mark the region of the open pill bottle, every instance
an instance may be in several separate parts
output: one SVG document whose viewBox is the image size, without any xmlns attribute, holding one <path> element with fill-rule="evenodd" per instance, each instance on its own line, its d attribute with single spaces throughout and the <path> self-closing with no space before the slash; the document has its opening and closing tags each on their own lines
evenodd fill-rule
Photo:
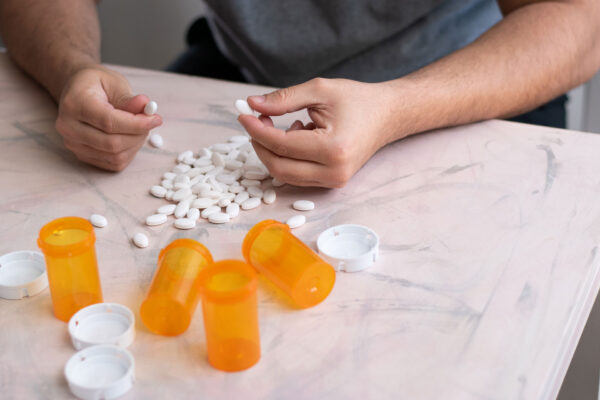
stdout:
<svg viewBox="0 0 600 400">
<path fill-rule="evenodd" d="M 257 282 L 256 273 L 253 268 L 244 262 L 237 260 L 223 260 L 213 264 L 201 272 L 201 283 L 200 287 L 207 347 L 208 359 L 211 365 L 220 370 L 227 371 L 238 371 L 246 369 L 255 364 L 260 358 L 260 343 L 257 308 Z"/>
<path fill-rule="evenodd" d="M 333 267 L 321 259 L 317 254 L 291 233 L 289 225 L 273 220 L 264 220 L 255 225 L 246 235 L 242 247 L 242 252 L 247 262 L 270 280 L 292 298 L 296 305 L 302 308 L 310 307 L 319 303 L 328 296 L 335 283 L 335 271 Z"/>
<path fill-rule="evenodd" d="M 199 300 L 199 272 L 213 263 L 212 256 L 206 247 L 193 239 L 177 239 L 160 251 L 158 258 L 158 267 L 146 297 L 141 306 L 140 317 L 148 329 L 154 333 L 167 336 L 174 336 L 185 332 L 189 326 Z"/>
<path fill-rule="evenodd" d="M 72 315 L 81 309 L 89 305 L 102 302 L 103 300 L 95 250 L 95 234 L 92 226 L 87 220 L 77 217 L 64 217 L 52 221 L 43 226 L 40 231 L 37 243 L 44 254 L 54 313 L 57 319 L 68 322 Z"/>
</svg>

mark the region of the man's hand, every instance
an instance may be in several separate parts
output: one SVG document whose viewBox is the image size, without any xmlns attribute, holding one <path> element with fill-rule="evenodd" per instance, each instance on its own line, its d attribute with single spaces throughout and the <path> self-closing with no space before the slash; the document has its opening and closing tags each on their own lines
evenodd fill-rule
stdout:
<svg viewBox="0 0 600 400">
<path fill-rule="evenodd" d="M 69 79 L 62 92 L 59 102 L 59 110 L 56 126 L 57 131 L 63 136 L 65 147 L 72 151 L 80 160 L 104 169 L 114 171 L 121 171 L 132 161 L 135 155 L 144 142 L 149 131 L 163 123 L 159 115 L 147 116 L 143 113 L 144 106 L 149 100 L 147 96 L 141 95 L 133 96 L 127 80 L 120 74 L 99 65 L 92 65 L 78 71 Z"/>
<path fill-rule="evenodd" d="M 249 115 L 241 115 L 238 119 L 250 135 L 257 154 L 273 176 L 282 181 L 299 186 L 343 187 L 364 163 L 380 148 L 397 137 L 397 126 L 391 123 L 393 112 L 392 89 L 385 84 L 368 84 L 349 80 L 317 78 L 302 84 L 273 92 L 263 96 L 252 96 L 247 99 L 251 107 L 262 114 L 259 118 Z M 286 131 L 274 127 L 270 116 L 277 116 L 306 108 L 312 121 L 305 125 L 298 120 Z"/>
</svg>

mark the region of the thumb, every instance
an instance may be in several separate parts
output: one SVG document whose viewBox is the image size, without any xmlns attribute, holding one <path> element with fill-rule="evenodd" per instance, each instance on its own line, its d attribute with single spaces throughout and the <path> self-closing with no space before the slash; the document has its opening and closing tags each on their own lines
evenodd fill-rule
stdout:
<svg viewBox="0 0 600 400">
<path fill-rule="evenodd" d="M 248 97 L 248 103 L 252 109 L 264 115 L 277 116 L 307 108 L 322 103 L 319 100 L 322 88 L 321 82 L 326 80 L 318 78 L 298 85 L 280 89 L 270 93 L 260 96 L 252 96 Z"/>
<path fill-rule="evenodd" d="M 113 105 L 115 108 L 135 114 L 139 114 L 143 112 L 145 106 L 150 100 L 148 96 L 144 95 L 136 95 L 134 96 L 130 95 L 126 95 L 119 98 Z"/>
</svg>

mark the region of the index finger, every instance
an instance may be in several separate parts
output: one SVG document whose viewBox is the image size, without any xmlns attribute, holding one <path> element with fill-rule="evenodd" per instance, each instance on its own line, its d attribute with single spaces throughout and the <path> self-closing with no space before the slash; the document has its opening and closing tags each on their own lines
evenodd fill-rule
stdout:
<svg viewBox="0 0 600 400">
<path fill-rule="evenodd" d="M 107 133 L 113 133 L 139 135 L 145 134 L 152 129 L 162 124 L 162 118 L 157 115 L 148 116 L 144 114 L 135 114 L 114 108 L 110 103 L 96 98 L 82 103 L 79 114 L 80 120 L 89 124 Z"/>
</svg>

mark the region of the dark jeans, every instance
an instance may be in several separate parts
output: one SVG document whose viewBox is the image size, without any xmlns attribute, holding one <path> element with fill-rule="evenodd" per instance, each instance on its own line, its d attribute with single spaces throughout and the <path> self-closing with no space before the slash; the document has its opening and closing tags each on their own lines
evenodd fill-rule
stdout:
<svg viewBox="0 0 600 400">
<path fill-rule="evenodd" d="M 186 39 L 188 49 L 173 62 L 167 69 L 172 72 L 187 74 L 240 82 L 247 82 L 237 66 L 231 63 L 219 50 L 213 38 L 205 18 L 200 18 L 194 22 L 188 31 Z M 565 94 L 527 113 L 508 119 L 512 121 L 561 128 L 566 128 L 566 111 L 565 106 L 568 99 Z"/>
</svg>

